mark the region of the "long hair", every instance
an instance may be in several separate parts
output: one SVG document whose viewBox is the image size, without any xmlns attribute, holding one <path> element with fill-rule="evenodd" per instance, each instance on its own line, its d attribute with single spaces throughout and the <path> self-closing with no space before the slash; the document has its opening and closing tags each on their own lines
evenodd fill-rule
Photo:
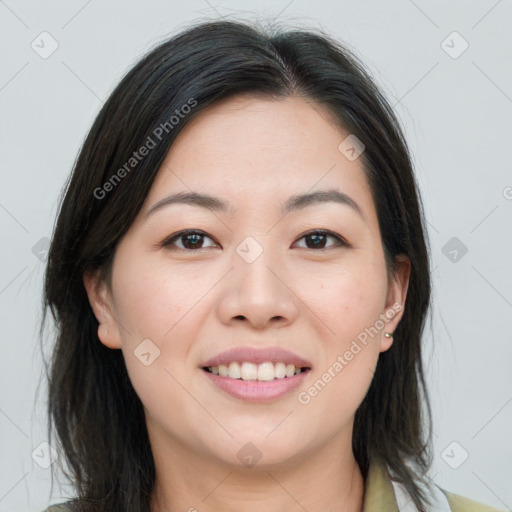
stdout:
<svg viewBox="0 0 512 512">
<path fill-rule="evenodd" d="M 388 273 L 394 272 L 394 256 L 405 253 L 412 263 L 405 312 L 395 332 L 392 347 L 380 355 L 372 383 L 354 418 L 353 452 L 364 477 L 372 460 L 386 465 L 405 486 L 419 509 L 429 504 L 427 474 L 431 461 L 431 411 L 424 379 L 421 340 L 430 301 L 431 288 L 425 222 L 408 148 L 398 121 L 385 97 L 354 53 L 321 31 L 263 28 L 256 24 L 234 21 L 200 21 L 152 49 L 124 76 L 99 112 L 83 144 L 61 198 L 45 272 L 42 325 L 50 310 L 56 327 L 56 340 L 48 366 L 48 438 L 64 453 L 66 465 L 61 468 L 77 490 L 76 510 L 102 512 L 139 512 L 148 510 L 155 481 L 155 469 L 141 402 L 130 383 L 121 351 L 108 349 L 97 338 L 98 323 L 90 306 L 82 279 L 85 272 L 98 269 L 104 279 L 109 279 L 115 248 L 133 222 L 174 139 L 192 118 L 219 100 L 246 93 L 276 100 L 295 96 L 327 108 L 340 127 L 354 135 L 366 146 L 361 158 L 376 207 Z M 154 145 L 144 156 L 136 151 L 151 140 Z"/>
</svg>

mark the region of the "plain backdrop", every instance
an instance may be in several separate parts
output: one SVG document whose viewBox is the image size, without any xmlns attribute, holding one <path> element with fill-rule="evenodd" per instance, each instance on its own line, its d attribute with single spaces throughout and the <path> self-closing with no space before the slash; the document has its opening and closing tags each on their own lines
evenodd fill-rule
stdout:
<svg viewBox="0 0 512 512">
<path fill-rule="evenodd" d="M 402 123 L 412 151 L 427 218 L 431 246 L 434 301 L 431 323 L 425 337 L 427 377 L 433 406 L 435 459 L 431 477 L 444 488 L 499 507 L 512 508 L 512 165 L 512 0 L 437 2 L 399 0 L 394 2 L 298 0 L 252 1 L 205 0 L 183 1 L 72 1 L 60 2 L 0 0 L 0 86 L 1 174 L 0 205 L 1 236 L 0 297 L 2 324 L 0 371 L 0 512 L 37 511 L 70 495 L 70 488 L 56 484 L 50 497 L 51 448 L 46 445 L 45 393 L 38 333 L 45 252 L 52 230 L 60 193 L 81 144 L 104 100 L 132 64 L 154 45 L 196 21 L 222 17 L 253 20 L 277 19 L 284 26 L 322 29 L 349 46 L 362 59 L 388 97 Z"/>
</svg>

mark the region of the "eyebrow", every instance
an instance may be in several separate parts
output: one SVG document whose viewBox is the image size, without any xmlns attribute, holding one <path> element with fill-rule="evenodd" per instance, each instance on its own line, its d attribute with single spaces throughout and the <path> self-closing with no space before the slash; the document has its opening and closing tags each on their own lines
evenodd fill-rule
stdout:
<svg viewBox="0 0 512 512">
<path fill-rule="evenodd" d="M 331 202 L 347 205 L 360 215 L 364 220 L 364 216 L 360 207 L 351 197 L 332 188 L 331 190 L 318 191 L 296 195 L 289 197 L 282 207 L 281 212 L 284 215 L 290 212 L 303 209 L 309 206 L 322 203 Z M 206 194 L 194 192 L 182 192 L 165 197 L 152 206 L 146 215 L 146 219 L 155 212 L 167 206 L 175 204 L 183 204 L 201 207 L 220 212 L 227 213 L 232 216 L 237 212 L 230 204 L 219 198 Z"/>
</svg>

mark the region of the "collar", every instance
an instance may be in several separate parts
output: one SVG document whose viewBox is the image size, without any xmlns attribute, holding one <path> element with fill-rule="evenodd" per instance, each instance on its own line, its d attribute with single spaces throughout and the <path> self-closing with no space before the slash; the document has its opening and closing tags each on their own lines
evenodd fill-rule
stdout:
<svg viewBox="0 0 512 512">
<path fill-rule="evenodd" d="M 399 512 L 399 511 L 389 473 L 385 467 L 375 462 L 370 464 L 365 484 L 365 488 L 363 512 L 376 512 L 384 510 L 387 512 Z"/>
</svg>

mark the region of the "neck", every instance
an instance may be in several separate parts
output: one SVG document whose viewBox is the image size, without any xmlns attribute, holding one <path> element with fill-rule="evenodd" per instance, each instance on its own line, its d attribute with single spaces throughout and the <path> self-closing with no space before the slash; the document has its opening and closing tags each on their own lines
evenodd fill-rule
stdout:
<svg viewBox="0 0 512 512">
<path fill-rule="evenodd" d="M 153 450 L 157 477 L 152 502 L 151 512 L 171 512 L 180 511 L 199 512 L 230 511 L 259 512 L 300 512 L 306 511 L 339 512 L 359 512 L 363 511 L 364 491 L 364 480 L 351 449 L 351 435 L 348 439 L 340 439 L 326 445 L 312 454 L 299 456 L 277 465 L 257 465 L 251 468 L 244 468 L 219 462 L 200 453 L 188 450 L 182 446 L 174 445 L 166 450 Z"/>
</svg>

